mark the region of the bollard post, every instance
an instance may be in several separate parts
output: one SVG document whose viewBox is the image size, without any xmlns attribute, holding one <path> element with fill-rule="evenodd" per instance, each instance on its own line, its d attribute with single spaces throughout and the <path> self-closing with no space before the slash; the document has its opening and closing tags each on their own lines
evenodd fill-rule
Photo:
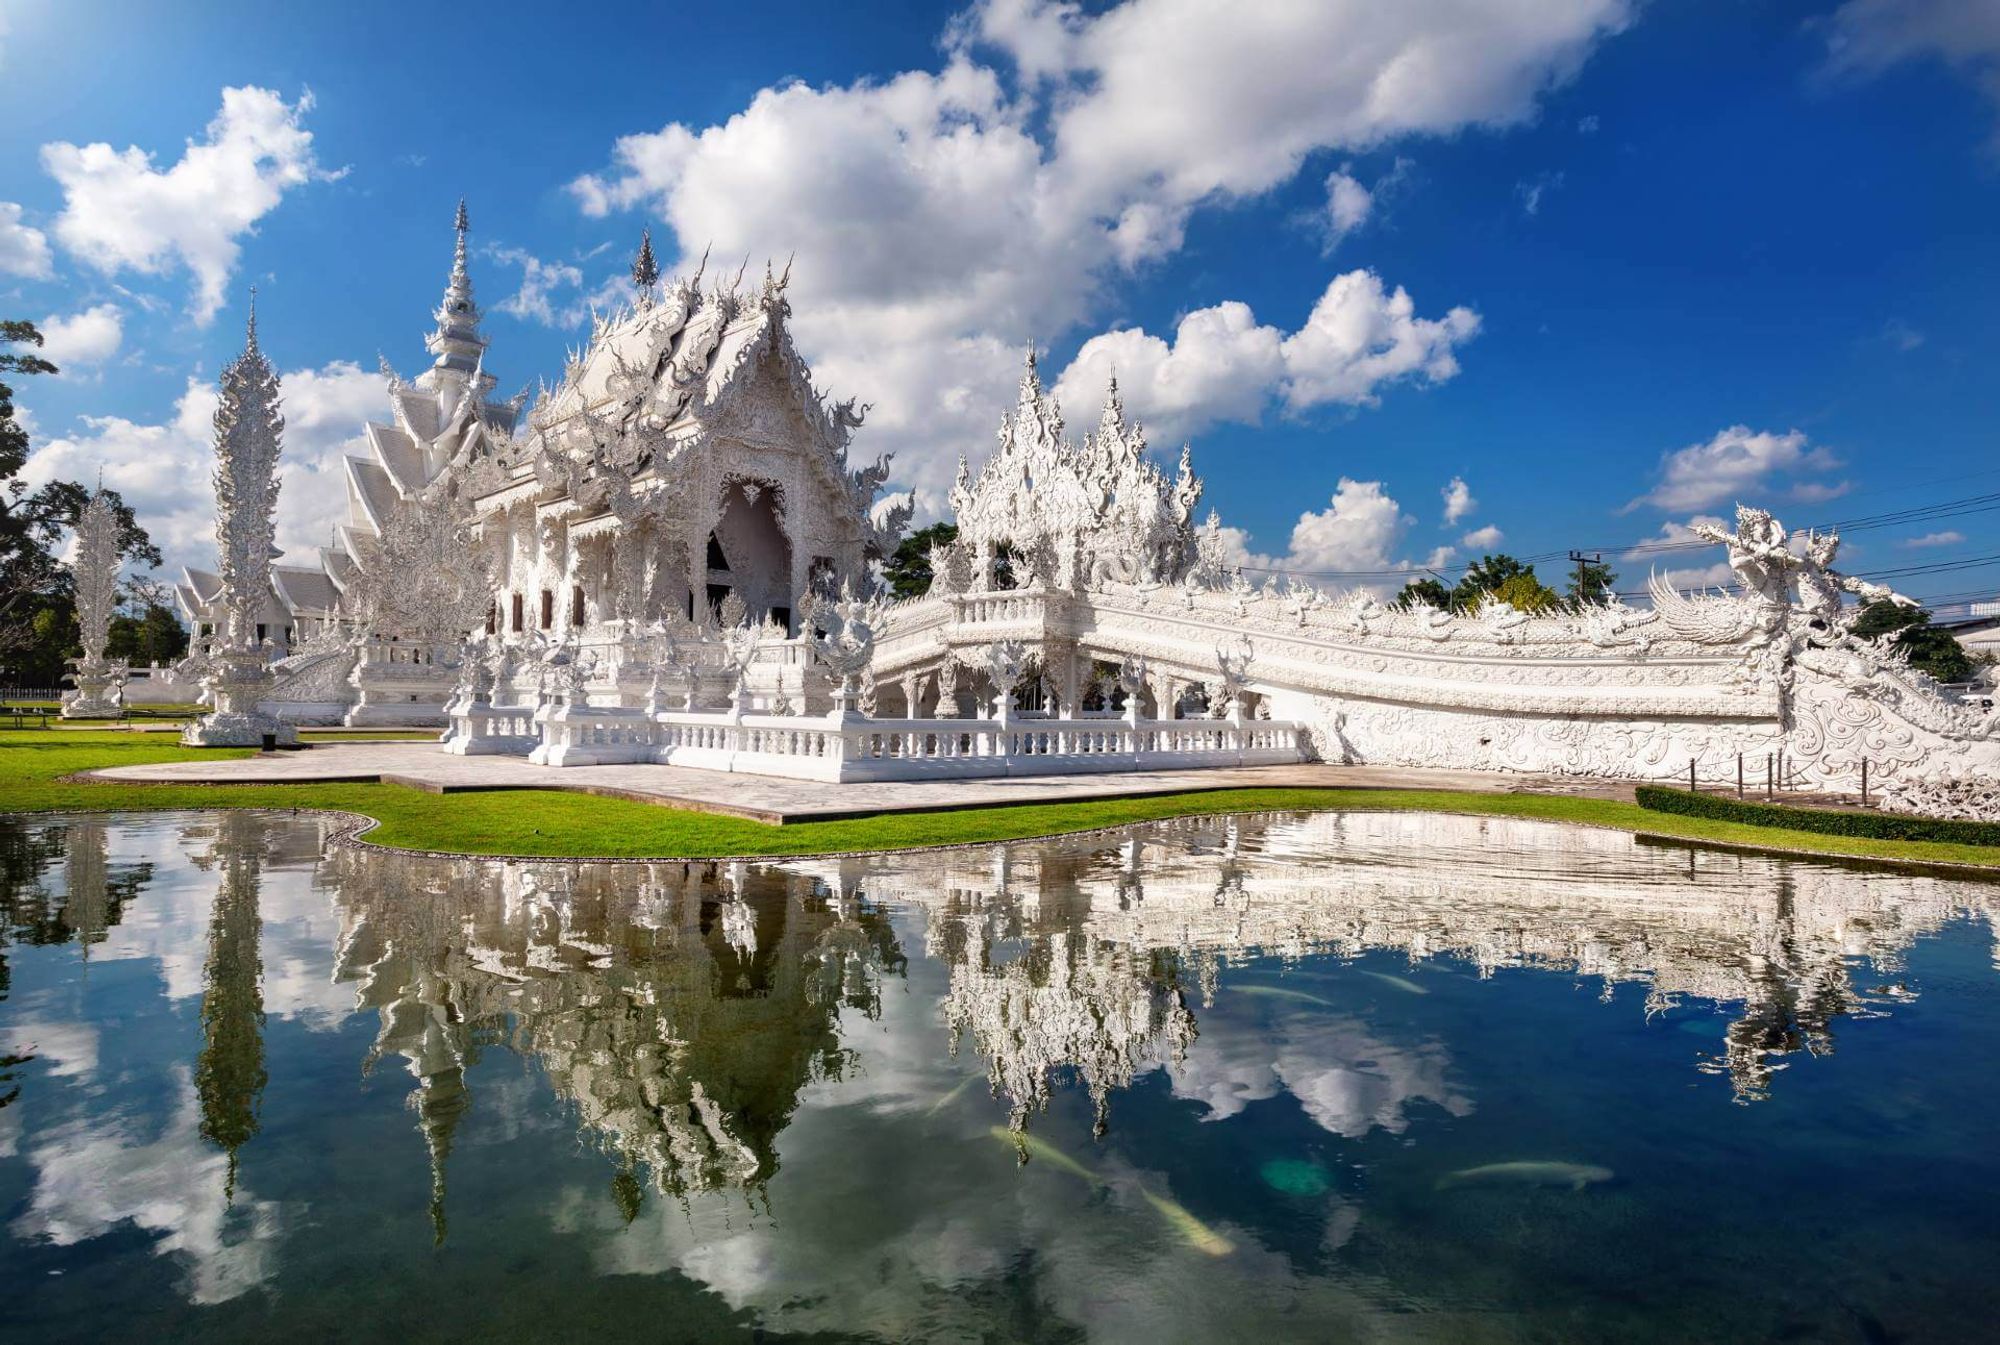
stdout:
<svg viewBox="0 0 2000 1345">
<path fill-rule="evenodd" d="M 1738 798 L 1742 799 L 1744 795 L 1744 765 L 1743 754 L 1739 752 L 1736 757 L 1736 793 Z"/>
<path fill-rule="evenodd" d="M 1864 808 L 1869 807 L 1869 764 L 1867 759 L 1863 759 L 1861 763 L 1861 803 Z"/>
<path fill-rule="evenodd" d="M 1766 795 L 1767 801 L 1773 797 L 1775 777 L 1774 760 L 1772 754 L 1767 753 L 1766 762 Z"/>
<path fill-rule="evenodd" d="M 1698 792 L 1695 760 L 1691 758 L 1689 766 L 1689 789 L 1692 794 Z"/>
</svg>

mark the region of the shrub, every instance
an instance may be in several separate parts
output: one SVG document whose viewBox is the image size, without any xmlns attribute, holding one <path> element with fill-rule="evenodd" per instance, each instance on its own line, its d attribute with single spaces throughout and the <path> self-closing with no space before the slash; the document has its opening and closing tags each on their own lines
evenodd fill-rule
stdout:
<svg viewBox="0 0 2000 1345">
<path fill-rule="evenodd" d="M 1720 821 L 1849 837 L 1899 841 L 1950 843 L 2000 847 L 2000 824 L 1922 817 L 1902 814 L 1846 811 L 1756 803 L 1661 786 L 1641 785 L 1636 789 L 1636 800 L 1643 809 Z"/>
</svg>

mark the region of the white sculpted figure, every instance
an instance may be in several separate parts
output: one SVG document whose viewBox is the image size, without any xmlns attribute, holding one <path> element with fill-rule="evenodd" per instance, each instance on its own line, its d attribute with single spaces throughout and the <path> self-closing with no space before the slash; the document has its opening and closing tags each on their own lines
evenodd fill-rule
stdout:
<svg viewBox="0 0 2000 1345">
<path fill-rule="evenodd" d="M 851 708 L 856 678 L 867 669 L 873 655 L 876 628 L 881 624 L 884 605 L 878 597 L 858 598 L 844 585 L 841 596 L 837 602 L 817 602 L 813 604 L 810 624 L 824 624 L 826 632 L 812 636 L 815 655 L 838 680 L 835 710 L 836 717 Z M 873 695 L 871 680 L 869 698 L 872 705 Z"/>
</svg>

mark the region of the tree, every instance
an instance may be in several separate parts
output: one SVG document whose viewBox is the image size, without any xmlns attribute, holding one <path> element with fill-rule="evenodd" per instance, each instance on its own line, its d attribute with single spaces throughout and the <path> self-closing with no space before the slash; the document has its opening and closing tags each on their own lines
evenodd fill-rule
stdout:
<svg viewBox="0 0 2000 1345">
<path fill-rule="evenodd" d="M 29 436 L 16 418 L 11 385 L 0 380 L 0 659 L 5 659 L 19 681 L 53 682 L 60 674 L 63 660 L 74 646 L 74 614 L 69 602 L 70 578 L 56 551 L 64 531 L 73 527 L 93 492 L 77 482 L 54 481 L 32 488 L 19 477 L 29 458 Z M 0 320 L 0 374 L 55 374 L 57 366 L 28 350 L 5 347 L 40 347 L 43 337 L 30 321 Z M 104 492 L 116 516 L 122 555 L 149 566 L 161 564 L 162 556 L 115 491 Z"/>
<path fill-rule="evenodd" d="M 1396 606 L 1406 610 L 1419 602 L 1441 610 L 1450 610 L 1453 599 L 1452 591 L 1436 578 L 1427 576 L 1406 584 L 1395 601 Z"/>
<path fill-rule="evenodd" d="M 938 523 L 907 535 L 883 564 L 883 574 L 894 596 L 900 599 L 921 596 L 929 591 L 933 580 L 930 553 L 933 547 L 950 543 L 956 539 L 958 531 L 954 524 Z"/>
<path fill-rule="evenodd" d="M 1525 565 L 1511 556 L 1502 553 L 1485 555 L 1471 564 L 1452 592 L 1452 608 L 1462 611 L 1474 611 L 1489 595 L 1508 602 L 1518 609 L 1527 612 L 1543 612 L 1559 602 L 1560 596 L 1539 581 L 1532 565 Z"/>
<path fill-rule="evenodd" d="M 1509 604 L 1520 611 L 1531 613 L 1543 613 L 1559 605 L 1562 599 L 1556 592 L 1540 582 L 1530 567 L 1523 572 L 1511 575 L 1492 591 L 1494 597 Z"/>
<path fill-rule="evenodd" d="M 1953 683 L 1971 680 L 1977 665 L 1952 634 L 1931 624 L 1931 612 L 1884 599 L 1864 604 L 1848 629 L 1852 635 L 1870 639 L 1889 638 L 1892 646 L 1906 655 L 1910 666 L 1942 682 Z"/>
</svg>

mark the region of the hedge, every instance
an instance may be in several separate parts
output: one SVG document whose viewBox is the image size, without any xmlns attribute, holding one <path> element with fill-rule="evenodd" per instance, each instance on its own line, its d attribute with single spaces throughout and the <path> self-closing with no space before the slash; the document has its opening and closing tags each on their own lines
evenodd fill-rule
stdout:
<svg viewBox="0 0 2000 1345">
<path fill-rule="evenodd" d="M 1641 785 L 1636 788 L 1636 801 L 1642 808 L 1677 815 L 1840 836 L 1897 841 L 1931 842 L 2000 847 L 2000 824 L 1950 819 L 1936 819 L 1904 814 L 1816 809 L 1750 802 L 1668 787 Z"/>
</svg>

